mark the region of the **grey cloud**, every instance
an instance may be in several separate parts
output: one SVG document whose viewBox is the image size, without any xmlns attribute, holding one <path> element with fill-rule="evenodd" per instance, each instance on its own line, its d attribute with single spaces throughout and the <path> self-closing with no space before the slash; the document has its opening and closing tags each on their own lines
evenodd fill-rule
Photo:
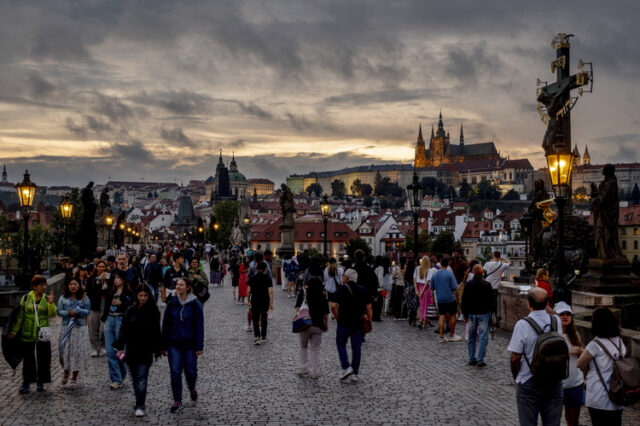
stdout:
<svg viewBox="0 0 640 426">
<path fill-rule="evenodd" d="M 112 155 L 116 158 L 126 160 L 132 160 L 138 162 L 154 162 L 154 154 L 144 146 L 140 140 L 133 140 L 127 143 L 111 143 L 108 150 L 106 152 Z"/>
<path fill-rule="evenodd" d="M 335 105 L 343 104 L 352 105 L 362 105 L 380 103 L 388 103 L 403 102 L 423 99 L 431 97 L 443 98 L 448 97 L 443 90 L 436 88 L 424 88 L 420 89 L 395 89 L 389 90 L 354 93 L 347 93 L 340 95 L 329 97 L 324 100 L 324 104 Z"/>
<path fill-rule="evenodd" d="M 161 128 L 160 135 L 165 141 L 178 143 L 182 146 L 192 148 L 198 146 L 198 144 L 184 134 L 182 128 L 175 128 L 171 129 Z"/>
<path fill-rule="evenodd" d="M 90 115 L 86 115 L 85 119 L 88 126 L 93 132 L 99 133 L 112 130 L 111 124 L 100 119 Z"/>
<path fill-rule="evenodd" d="M 96 113 L 101 114 L 109 118 L 110 122 L 117 123 L 130 120 L 134 117 L 134 110 L 122 102 L 119 98 L 102 94 L 98 92 L 94 92 L 95 103 L 92 109 Z"/>
<path fill-rule="evenodd" d="M 79 136 L 84 137 L 86 136 L 87 131 L 86 127 L 80 124 L 76 124 L 72 118 L 68 117 L 67 117 L 65 121 L 65 123 L 64 127 L 67 129 L 71 132 Z"/>
<path fill-rule="evenodd" d="M 259 107 L 252 102 L 245 103 L 243 102 L 238 102 L 238 105 L 242 113 L 259 118 L 264 119 L 272 119 L 273 115 L 269 112 Z"/>
<path fill-rule="evenodd" d="M 31 97 L 37 99 L 46 98 L 50 95 L 55 91 L 55 86 L 50 82 L 41 76 L 36 72 L 31 72 L 28 76 L 28 82 L 29 90 Z"/>
<path fill-rule="evenodd" d="M 448 52 L 448 62 L 445 68 L 446 73 L 462 81 L 476 82 L 482 74 L 492 72 L 496 70 L 502 66 L 502 62 L 497 54 L 488 52 L 485 44 L 479 44 L 468 50 L 455 46 L 449 46 L 444 50 Z"/>
<path fill-rule="evenodd" d="M 145 105 L 160 107 L 174 114 L 189 115 L 205 114 L 209 112 L 213 101 L 211 97 L 190 91 L 183 90 L 179 91 L 168 91 L 148 93 L 144 91 L 136 95 L 131 97 L 132 101 Z"/>
</svg>

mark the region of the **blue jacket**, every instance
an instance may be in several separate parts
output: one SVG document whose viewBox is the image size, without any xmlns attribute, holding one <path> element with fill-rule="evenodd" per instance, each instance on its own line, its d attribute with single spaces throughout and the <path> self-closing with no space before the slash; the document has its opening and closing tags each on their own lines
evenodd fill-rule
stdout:
<svg viewBox="0 0 640 426">
<path fill-rule="evenodd" d="M 90 315 L 91 305 L 89 298 L 85 295 L 82 300 L 75 300 L 62 296 L 59 299 L 57 309 L 57 313 L 62 319 L 62 325 L 67 326 L 72 317 L 69 313 L 70 310 L 75 310 L 79 317 L 76 317 L 75 325 L 79 327 L 86 325 L 86 317 Z"/>
<path fill-rule="evenodd" d="M 455 298 L 453 293 L 457 288 L 457 283 L 454 274 L 450 271 L 446 269 L 441 269 L 434 273 L 430 281 L 430 288 L 436 292 L 436 298 L 438 303 L 449 303 L 455 301 Z"/>
<path fill-rule="evenodd" d="M 185 346 L 192 347 L 197 351 L 202 351 L 204 343 L 204 335 L 203 312 L 202 304 L 197 300 L 196 296 L 190 293 L 183 304 L 178 297 L 174 297 L 167 303 L 164 314 L 162 328 L 162 333 L 165 347 L 172 346 Z"/>
</svg>

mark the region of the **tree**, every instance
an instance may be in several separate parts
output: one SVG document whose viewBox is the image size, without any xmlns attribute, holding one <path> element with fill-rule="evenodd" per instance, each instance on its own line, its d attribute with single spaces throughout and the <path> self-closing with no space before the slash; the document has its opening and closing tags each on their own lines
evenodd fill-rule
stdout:
<svg viewBox="0 0 640 426">
<path fill-rule="evenodd" d="M 631 193 L 631 200 L 635 206 L 640 204 L 640 188 L 639 188 L 637 183 L 636 183 Z"/>
<path fill-rule="evenodd" d="M 42 272 L 41 263 L 50 252 L 51 240 L 51 236 L 48 228 L 37 224 L 29 229 L 29 247 L 28 251 L 29 257 L 29 268 L 32 273 L 38 273 Z M 24 254 L 24 228 L 11 240 L 13 256 L 23 260 Z"/>
<path fill-rule="evenodd" d="M 371 207 L 373 203 L 374 198 L 370 196 L 366 196 L 363 200 L 363 205 L 366 207 Z"/>
<path fill-rule="evenodd" d="M 372 251 L 371 249 L 365 240 L 359 237 L 353 238 L 349 240 L 345 246 L 345 250 L 348 255 L 351 259 L 355 259 L 355 251 L 359 249 L 363 250 L 365 252 L 365 256 L 371 255 Z"/>
<path fill-rule="evenodd" d="M 219 226 L 216 232 L 216 240 L 221 243 L 223 247 L 229 246 L 230 235 L 238 215 L 238 204 L 234 201 L 228 200 L 226 201 L 221 201 L 217 203 L 214 211 L 216 222 Z"/>
<path fill-rule="evenodd" d="M 427 231 L 421 230 L 418 236 L 418 253 L 432 252 L 432 243 L 433 245 L 432 237 Z M 411 234 L 406 236 L 405 241 L 400 248 L 400 252 L 411 253 L 415 250 L 414 249 L 413 240 L 414 242 L 413 232 Z"/>
<path fill-rule="evenodd" d="M 477 256 L 477 259 L 481 262 L 479 263 L 483 264 L 487 262 L 492 259 L 493 255 L 492 251 L 490 246 L 485 246 L 481 254 Z"/>
<path fill-rule="evenodd" d="M 463 181 L 460 188 L 459 193 L 460 198 L 465 199 L 469 198 L 473 191 L 471 186 L 465 181 Z"/>
<path fill-rule="evenodd" d="M 395 182 L 391 182 L 390 177 L 384 177 L 377 183 L 374 189 L 374 196 L 390 196 L 399 197 L 403 196 L 403 191 L 401 187 Z"/>
<path fill-rule="evenodd" d="M 449 194 L 449 189 L 448 185 L 440 181 L 433 177 L 425 177 L 421 180 L 421 184 L 424 190 L 425 195 L 437 196 L 441 198 L 446 198 Z"/>
<path fill-rule="evenodd" d="M 482 200 L 497 200 L 501 198 L 501 193 L 498 187 L 493 181 L 489 180 L 482 180 L 478 185 L 478 198 Z"/>
<path fill-rule="evenodd" d="M 504 200 L 519 200 L 520 198 L 520 196 L 518 192 L 513 189 L 512 189 L 505 193 L 505 195 L 503 197 Z"/>
<path fill-rule="evenodd" d="M 331 196 L 334 198 L 342 199 L 346 193 L 346 188 L 345 184 L 342 180 L 336 179 L 331 183 L 331 189 L 332 191 Z"/>
<path fill-rule="evenodd" d="M 373 189 L 371 185 L 369 184 L 362 184 L 361 187 L 360 192 L 361 190 L 361 196 L 368 197 L 372 195 L 373 191 Z"/>
<path fill-rule="evenodd" d="M 438 234 L 434 242 L 433 241 L 432 251 L 436 253 L 446 253 L 450 254 L 457 249 L 461 249 L 460 243 L 455 241 L 453 233 L 449 231 L 443 231 Z"/>
<path fill-rule="evenodd" d="M 362 183 L 360 179 L 355 179 L 352 183 L 350 187 L 351 192 L 352 194 L 362 196 Z"/>
<path fill-rule="evenodd" d="M 323 192 L 323 189 L 321 185 L 317 183 L 311 183 L 306 189 L 307 194 L 311 195 L 314 192 L 316 196 L 320 196 Z"/>
</svg>

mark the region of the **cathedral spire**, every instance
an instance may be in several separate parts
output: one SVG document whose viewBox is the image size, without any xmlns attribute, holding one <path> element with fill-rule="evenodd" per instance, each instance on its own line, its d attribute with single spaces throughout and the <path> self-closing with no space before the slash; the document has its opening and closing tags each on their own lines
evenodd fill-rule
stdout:
<svg viewBox="0 0 640 426">
<path fill-rule="evenodd" d="M 432 140 L 435 136 L 433 123 L 432 125 L 431 134 L 431 135 Z"/>
<path fill-rule="evenodd" d="M 422 134 L 421 123 L 419 126 L 419 129 L 418 142 L 424 142 L 423 136 Z"/>
<path fill-rule="evenodd" d="M 588 146 L 586 145 L 582 160 L 583 165 L 589 165 L 590 163 L 590 155 L 588 150 Z"/>
<path fill-rule="evenodd" d="M 460 131 L 460 145 L 463 145 L 464 143 L 463 125 L 461 122 Z"/>
<path fill-rule="evenodd" d="M 444 127 L 443 123 L 442 114 L 440 110 L 438 125 L 438 128 L 436 134 L 437 137 L 444 137 L 445 135 Z"/>
</svg>

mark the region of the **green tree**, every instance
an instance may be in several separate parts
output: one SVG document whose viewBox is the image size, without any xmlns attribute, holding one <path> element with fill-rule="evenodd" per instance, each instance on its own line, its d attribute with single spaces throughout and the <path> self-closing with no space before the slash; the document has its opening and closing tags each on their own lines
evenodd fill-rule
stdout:
<svg viewBox="0 0 640 426">
<path fill-rule="evenodd" d="M 350 187 L 351 192 L 352 194 L 362 196 L 362 183 L 360 179 L 355 179 L 352 183 Z"/>
<path fill-rule="evenodd" d="M 361 249 L 364 251 L 366 256 L 371 255 L 372 251 L 371 249 L 365 240 L 359 237 L 353 238 L 349 240 L 345 246 L 345 250 L 348 255 L 351 259 L 355 259 L 355 254 L 354 256 L 356 250 Z"/>
<path fill-rule="evenodd" d="M 463 181 L 460 188 L 459 193 L 460 198 L 465 199 L 469 198 L 473 191 L 471 186 L 465 181 Z"/>
<path fill-rule="evenodd" d="M 371 185 L 369 184 L 362 184 L 361 189 L 361 195 L 365 197 L 368 197 L 372 195 L 373 191 L 373 189 Z"/>
<path fill-rule="evenodd" d="M 461 249 L 460 243 L 456 241 L 452 232 L 448 231 L 443 231 L 438 234 L 432 246 L 432 251 L 435 253 L 446 253 L 450 254 L 457 249 Z"/>
<path fill-rule="evenodd" d="M 346 193 L 346 188 L 345 184 L 342 180 L 338 179 L 335 179 L 331 184 L 331 188 L 332 192 L 331 195 L 333 198 L 342 199 Z"/>
<path fill-rule="evenodd" d="M 505 200 L 518 200 L 520 199 L 520 195 L 516 190 L 512 189 L 511 188 L 502 198 Z"/>
<path fill-rule="evenodd" d="M 478 185 L 477 190 L 478 188 L 478 198 L 482 200 L 497 200 L 501 198 L 501 193 L 498 187 L 493 181 L 489 180 L 482 180 Z"/>
<path fill-rule="evenodd" d="M 38 224 L 29 228 L 29 245 L 28 249 L 29 263 L 29 268 L 32 273 L 38 273 L 42 272 L 41 263 L 48 255 L 50 253 L 51 237 L 48 227 L 44 227 Z M 24 227 L 11 239 L 13 256 L 22 260 L 24 257 Z"/>
<path fill-rule="evenodd" d="M 218 230 L 216 233 L 216 241 L 220 243 L 224 247 L 228 247 L 230 243 L 230 235 L 237 218 L 238 210 L 238 205 L 236 201 L 227 200 L 218 202 L 216 205 L 214 213 L 216 222 L 219 226 Z"/>
<path fill-rule="evenodd" d="M 384 177 L 377 183 L 374 189 L 374 196 L 390 196 L 399 197 L 403 196 L 403 191 L 401 187 L 395 182 L 391 182 L 390 177 Z"/>
<path fill-rule="evenodd" d="M 433 243 L 432 237 L 427 231 L 421 230 L 418 235 L 418 253 L 422 253 L 431 252 Z M 413 243 L 414 239 L 413 232 L 405 237 L 405 242 L 401 245 L 399 249 L 401 252 L 410 253 L 414 252 L 414 245 Z"/>
<path fill-rule="evenodd" d="M 371 207 L 373 203 L 374 198 L 370 196 L 366 196 L 363 200 L 363 205 L 366 207 Z"/>
<path fill-rule="evenodd" d="M 477 256 L 477 259 L 481 262 L 479 263 L 483 264 L 489 261 L 493 256 L 493 254 L 490 246 L 485 246 L 481 254 Z"/>
<path fill-rule="evenodd" d="M 323 192 L 323 189 L 321 185 L 317 183 L 311 183 L 306 189 L 307 194 L 311 195 L 314 192 L 316 196 L 320 196 Z"/>
</svg>

